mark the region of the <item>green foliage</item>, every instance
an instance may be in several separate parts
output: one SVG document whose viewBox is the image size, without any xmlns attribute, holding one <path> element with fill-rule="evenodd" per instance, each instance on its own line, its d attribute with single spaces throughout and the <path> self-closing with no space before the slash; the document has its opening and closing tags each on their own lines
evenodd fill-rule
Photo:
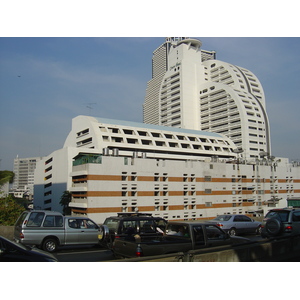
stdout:
<svg viewBox="0 0 300 300">
<path fill-rule="evenodd" d="M 7 170 L 3 171 L 0 171 L 0 186 L 1 186 L 7 182 L 12 183 L 14 178 L 14 173 L 12 171 L 8 171 Z"/>
<path fill-rule="evenodd" d="M 0 199 L 0 225 L 11 226 L 13 226 L 19 216 L 25 209 L 22 205 L 18 204 L 11 194 L 8 197 Z"/>
<path fill-rule="evenodd" d="M 66 215 L 70 215 L 71 213 L 71 208 L 69 207 L 69 203 L 70 203 L 72 198 L 72 194 L 68 191 L 64 191 L 64 192 L 61 197 L 60 203 L 63 207 L 63 213 Z"/>
</svg>

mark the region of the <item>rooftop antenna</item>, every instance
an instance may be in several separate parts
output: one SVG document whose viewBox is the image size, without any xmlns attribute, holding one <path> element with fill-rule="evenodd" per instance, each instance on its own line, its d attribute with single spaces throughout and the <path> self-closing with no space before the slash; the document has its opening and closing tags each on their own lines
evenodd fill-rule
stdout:
<svg viewBox="0 0 300 300">
<path fill-rule="evenodd" d="M 91 113 L 92 108 L 93 110 L 92 105 L 98 104 L 96 103 L 86 103 L 87 105 L 86 106 L 89 110 L 89 115 L 90 117 Z"/>
</svg>

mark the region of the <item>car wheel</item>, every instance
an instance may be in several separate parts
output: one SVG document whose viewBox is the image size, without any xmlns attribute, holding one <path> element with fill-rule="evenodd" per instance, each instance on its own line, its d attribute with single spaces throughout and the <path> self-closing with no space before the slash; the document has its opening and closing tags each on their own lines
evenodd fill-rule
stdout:
<svg viewBox="0 0 300 300">
<path fill-rule="evenodd" d="M 258 226 L 256 229 L 255 234 L 257 235 L 261 235 L 262 230 L 261 226 Z"/>
<path fill-rule="evenodd" d="M 99 241 L 102 241 L 103 242 L 108 240 L 109 236 L 109 230 L 108 226 L 104 225 L 101 225 L 99 229 L 98 237 Z"/>
<path fill-rule="evenodd" d="M 54 238 L 49 238 L 45 239 L 42 246 L 43 250 L 50 252 L 55 252 L 57 250 L 58 244 L 57 240 Z"/>
<path fill-rule="evenodd" d="M 267 232 L 270 236 L 275 236 L 280 233 L 281 229 L 281 222 L 278 220 L 274 218 L 267 220 L 265 227 Z"/>
<path fill-rule="evenodd" d="M 228 232 L 230 236 L 236 236 L 236 232 L 237 233 L 235 228 L 231 228 Z"/>
</svg>

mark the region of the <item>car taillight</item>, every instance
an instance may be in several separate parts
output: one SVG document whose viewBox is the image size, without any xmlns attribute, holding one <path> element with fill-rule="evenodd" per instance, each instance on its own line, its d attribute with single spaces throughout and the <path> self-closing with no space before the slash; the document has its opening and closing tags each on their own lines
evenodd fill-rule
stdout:
<svg viewBox="0 0 300 300">
<path fill-rule="evenodd" d="M 142 250 L 139 244 L 138 245 L 136 251 L 136 255 L 137 257 L 141 257 L 143 254 L 142 255 Z"/>
<path fill-rule="evenodd" d="M 119 239 L 121 237 L 116 235 L 115 238 L 115 239 Z"/>
<path fill-rule="evenodd" d="M 219 223 L 215 224 L 219 227 L 223 227 L 223 224 Z"/>
<path fill-rule="evenodd" d="M 20 238 L 23 239 L 24 238 L 24 234 L 22 233 L 20 233 Z"/>
<path fill-rule="evenodd" d="M 287 225 L 285 228 L 285 231 L 288 232 L 292 231 L 292 226 L 291 225 Z"/>
</svg>

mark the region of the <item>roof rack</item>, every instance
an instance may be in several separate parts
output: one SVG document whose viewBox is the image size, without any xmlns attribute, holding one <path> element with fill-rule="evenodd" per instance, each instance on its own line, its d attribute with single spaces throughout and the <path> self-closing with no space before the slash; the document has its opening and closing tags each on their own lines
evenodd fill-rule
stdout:
<svg viewBox="0 0 300 300">
<path fill-rule="evenodd" d="M 118 215 L 117 213 L 118 217 L 129 217 L 144 216 L 152 216 L 152 213 L 118 213 Z"/>
</svg>

